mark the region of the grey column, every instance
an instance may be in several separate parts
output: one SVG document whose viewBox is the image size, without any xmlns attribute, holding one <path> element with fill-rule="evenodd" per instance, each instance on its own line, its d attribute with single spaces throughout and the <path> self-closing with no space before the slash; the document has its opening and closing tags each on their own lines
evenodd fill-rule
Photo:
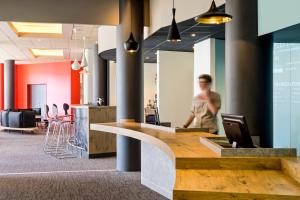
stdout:
<svg viewBox="0 0 300 200">
<path fill-rule="evenodd" d="M 15 107 L 15 76 L 14 78 L 15 70 L 15 61 L 13 60 L 5 60 L 4 65 L 4 109 L 14 109 Z"/>
<path fill-rule="evenodd" d="M 119 9 L 120 7 L 120 24 L 117 28 L 117 120 L 126 119 L 133 119 L 138 122 L 142 122 L 144 117 L 143 112 L 144 107 L 143 102 L 143 98 L 144 94 L 143 89 L 143 60 L 142 56 L 143 44 L 143 14 L 143 1 L 137 0 L 120 0 Z M 141 159 L 140 155 L 141 147 L 140 141 L 127 137 L 118 135 L 117 140 L 117 169 L 121 171 L 140 171 Z M 135 39 L 140 45 L 139 51 L 135 53 L 129 53 L 124 50 L 124 43 L 129 37 L 131 29 L 131 21 L 132 23 L 132 31 Z M 132 19 L 131 16 L 131 5 L 132 7 Z"/>
<path fill-rule="evenodd" d="M 236 0 L 226 0 L 226 12 L 233 16 L 233 20 L 226 24 L 225 58 L 226 62 L 225 72 L 226 92 L 226 113 L 239 114 L 246 116 L 251 135 L 256 136 L 260 136 L 262 146 L 268 147 L 272 147 L 272 132 L 273 128 L 272 121 L 272 65 L 272 50 L 273 45 L 271 36 L 258 37 L 257 1 L 257 0 L 246 1 Z"/>
<path fill-rule="evenodd" d="M 107 60 L 101 58 L 98 54 L 98 44 L 95 44 L 93 48 L 94 62 L 93 82 L 93 102 L 97 102 L 97 98 L 103 98 L 104 102 L 103 105 L 108 105 L 108 76 L 108 64 Z"/>
</svg>

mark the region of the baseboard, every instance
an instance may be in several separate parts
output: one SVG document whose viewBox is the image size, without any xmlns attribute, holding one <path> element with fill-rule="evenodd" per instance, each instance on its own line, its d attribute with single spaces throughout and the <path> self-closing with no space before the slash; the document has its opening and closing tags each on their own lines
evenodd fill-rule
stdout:
<svg viewBox="0 0 300 200">
<path fill-rule="evenodd" d="M 116 152 L 99 153 L 97 154 L 88 154 L 87 152 L 83 152 L 82 157 L 88 159 L 94 159 L 108 157 L 112 157 L 116 156 Z"/>
</svg>

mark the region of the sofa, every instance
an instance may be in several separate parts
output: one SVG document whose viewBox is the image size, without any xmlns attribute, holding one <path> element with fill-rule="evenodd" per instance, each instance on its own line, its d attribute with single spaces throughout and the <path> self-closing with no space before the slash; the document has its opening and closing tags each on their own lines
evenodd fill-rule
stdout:
<svg viewBox="0 0 300 200">
<path fill-rule="evenodd" d="M 31 128 L 36 127 L 35 113 L 36 112 L 28 109 L 24 110 L 16 110 L 18 111 L 7 110 L 1 111 L 0 118 L 1 126 L 5 127 L 16 128 Z"/>
</svg>

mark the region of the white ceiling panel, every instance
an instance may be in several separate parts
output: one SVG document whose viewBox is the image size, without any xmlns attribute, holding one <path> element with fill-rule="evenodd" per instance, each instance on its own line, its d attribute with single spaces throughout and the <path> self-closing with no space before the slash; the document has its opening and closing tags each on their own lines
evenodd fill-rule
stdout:
<svg viewBox="0 0 300 200">
<path fill-rule="evenodd" d="M 0 22 L 0 60 L 10 59 L 14 59 L 20 63 L 27 63 L 52 62 L 59 61 L 76 58 L 81 59 L 84 44 L 83 43 L 83 37 L 86 37 L 85 43 L 86 43 L 85 47 L 90 48 L 97 42 L 98 38 L 98 25 L 67 24 L 63 24 L 63 38 L 47 38 L 25 37 L 18 37 L 16 33 L 10 27 L 7 22 Z M 64 58 L 59 59 L 57 58 L 34 58 L 29 49 L 31 48 L 52 49 L 64 49 Z M 73 29 L 74 27 L 76 30 L 76 41 Z"/>
</svg>

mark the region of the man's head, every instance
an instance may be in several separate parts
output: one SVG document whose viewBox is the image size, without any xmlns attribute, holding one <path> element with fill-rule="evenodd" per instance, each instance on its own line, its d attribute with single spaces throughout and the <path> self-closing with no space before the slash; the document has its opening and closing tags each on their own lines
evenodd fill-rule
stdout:
<svg viewBox="0 0 300 200">
<path fill-rule="evenodd" d="M 210 90 L 210 89 L 212 82 L 212 77 L 208 74 L 203 74 L 198 77 L 199 85 L 201 91 L 206 91 Z"/>
</svg>

